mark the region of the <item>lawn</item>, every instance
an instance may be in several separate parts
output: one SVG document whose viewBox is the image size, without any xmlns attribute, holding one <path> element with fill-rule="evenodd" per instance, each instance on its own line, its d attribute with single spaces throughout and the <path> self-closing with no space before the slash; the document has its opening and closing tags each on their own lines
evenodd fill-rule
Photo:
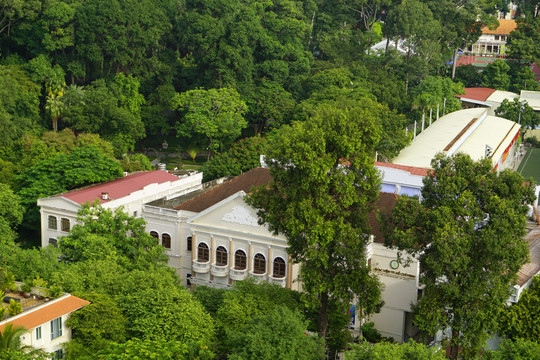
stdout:
<svg viewBox="0 0 540 360">
<path fill-rule="evenodd" d="M 521 162 L 517 170 L 525 179 L 532 177 L 536 183 L 540 183 L 540 148 L 531 148 L 528 149 Z"/>
</svg>

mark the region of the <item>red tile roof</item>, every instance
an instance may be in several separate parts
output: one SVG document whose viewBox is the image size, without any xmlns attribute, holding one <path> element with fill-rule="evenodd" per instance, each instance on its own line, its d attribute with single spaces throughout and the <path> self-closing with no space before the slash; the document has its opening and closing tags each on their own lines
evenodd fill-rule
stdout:
<svg viewBox="0 0 540 360">
<path fill-rule="evenodd" d="M 9 317 L 6 324 L 0 325 L 0 331 L 3 331 L 4 328 L 9 322 L 15 326 L 21 326 L 28 330 L 32 329 L 40 325 L 57 318 L 65 315 L 81 308 L 91 303 L 90 302 L 71 295 L 67 297 L 56 301 L 52 301 L 48 304 L 43 305 L 35 310 L 31 310 L 26 313 L 24 313 L 10 321 Z"/>
<path fill-rule="evenodd" d="M 176 176 L 161 170 L 153 171 L 141 172 L 126 176 L 126 177 L 95 185 L 71 191 L 66 193 L 55 195 L 57 197 L 63 197 L 71 200 L 79 204 L 83 204 L 89 201 L 91 202 L 97 198 L 103 203 L 124 197 L 136 191 L 141 190 L 146 186 L 155 183 L 160 184 L 169 181 L 175 181 L 180 179 Z M 101 196 L 104 192 L 108 193 L 109 200 L 102 200 Z"/>
<path fill-rule="evenodd" d="M 213 188 L 175 207 L 174 210 L 182 210 L 196 212 L 200 212 L 214 205 L 232 195 L 242 190 L 248 194 L 253 186 L 268 185 L 271 180 L 269 169 L 265 168 L 255 168 L 220 185 Z"/>
<path fill-rule="evenodd" d="M 508 35 L 514 30 L 516 29 L 517 25 L 516 21 L 514 20 L 499 19 L 498 22 L 499 22 L 499 26 L 495 29 L 493 29 L 493 30 L 488 27 L 484 27 L 482 30 L 482 34 Z"/>
<path fill-rule="evenodd" d="M 532 230 L 525 236 L 524 240 L 528 242 L 530 255 L 530 262 L 522 266 L 518 273 L 518 285 L 522 286 L 533 277 L 540 272 L 540 226 L 538 226 Z"/>
<path fill-rule="evenodd" d="M 494 92 L 496 91 L 496 89 L 486 88 L 465 88 L 465 94 L 461 95 L 455 95 L 455 97 L 475 100 L 480 101 L 486 101 L 489 96 Z"/>
<path fill-rule="evenodd" d="M 403 170 L 408 172 L 412 175 L 423 176 L 427 176 L 430 170 L 430 169 L 426 168 L 409 166 L 380 162 L 375 162 L 375 166 L 393 168 Z"/>
</svg>

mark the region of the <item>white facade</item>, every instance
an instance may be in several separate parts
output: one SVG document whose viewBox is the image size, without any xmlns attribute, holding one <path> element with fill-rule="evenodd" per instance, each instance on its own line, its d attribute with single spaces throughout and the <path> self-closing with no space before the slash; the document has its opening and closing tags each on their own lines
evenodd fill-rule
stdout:
<svg viewBox="0 0 540 360">
<path fill-rule="evenodd" d="M 267 281 L 297 290 L 301 287 L 295 280 L 298 274 L 297 265 L 291 265 L 286 251 L 287 243 L 286 238 L 273 236 L 264 225 L 258 225 L 256 211 L 243 201 L 245 194 L 242 190 L 198 213 L 164 208 L 148 205 L 144 207 L 143 216 L 147 222 L 147 232 L 157 232 L 160 237 L 165 233 L 171 235 L 171 247 L 167 252 L 169 259 L 169 265 L 175 269 L 185 285 L 206 285 L 221 288 L 228 288 L 236 281 L 243 280 L 251 277 L 261 281 Z M 236 252 L 245 254 L 245 268 L 236 263 Z M 284 262 L 276 267 L 284 270 L 284 274 L 274 274 L 274 261 Z M 255 263 L 261 264 L 261 255 L 265 259 L 264 273 L 260 268 L 255 269 Z"/>
<path fill-rule="evenodd" d="M 384 287 L 382 294 L 382 298 L 385 303 L 379 314 L 372 315 L 371 320 L 375 323 L 375 327 L 386 337 L 393 337 L 397 342 L 402 342 L 416 335 L 417 331 L 412 324 L 412 313 L 411 306 L 417 303 L 418 297 L 418 293 L 422 291 L 422 287 L 419 283 L 419 264 L 417 260 L 412 257 L 407 265 L 400 264 L 398 261 L 398 251 L 386 248 L 383 244 L 377 243 L 373 243 L 373 255 L 371 259 L 371 264 L 374 273 L 378 276 Z"/>
<path fill-rule="evenodd" d="M 385 163 L 380 163 L 376 162 L 375 166 L 381 175 L 381 192 L 392 193 L 399 195 L 417 196 L 421 197 L 421 190 L 423 186 L 423 179 L 427 174 L 428 169 L 407 167 L 405 166 L 397 166 L 393 164 Z"/>
<path fill-rule="evenodd" d="M 108 209 L 116 209 L 120 207 L 131 216 L 140 217 L 143 209 L 143 205 L 151 201 L 162 198 L 168 199 L 201 189 L 202 173 L 196 173 L 191 175 L 187 175 L 174 181 L 168 181 L 160 183 L 150 183 L 124 196 L 114 199 L 108 199 L 102 203 L 102 207 Z M 78 202 L 70 199 L 70 193 L 38 199 L 37 203 L 40 208 L 41 218 L 41 246 L 45 247 L 58 240 L 59 237 L 66 236 L 77 220 L 77 213 L 81 208 L 82 204 L 87 201 L 93 201 L 96 197 L 89 198 L 83 202 Z M 107 189 L 108 183 L 95 185 L 95 187 L 100 187 Z"/>
</svg>

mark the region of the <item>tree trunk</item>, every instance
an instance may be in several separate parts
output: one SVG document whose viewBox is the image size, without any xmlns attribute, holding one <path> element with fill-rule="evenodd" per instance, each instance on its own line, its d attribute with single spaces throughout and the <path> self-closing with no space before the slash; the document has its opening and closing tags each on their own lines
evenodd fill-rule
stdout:
<svg viewBox="0 0 540 360">
<path fill-rule="evenodd" d="M 459 335 L 459 332 L 456 330 L 452 330 L 452 336 L 450 348 L 449 358 L 452 359 L 457 359 L 458 355 L 459 346 L 457 344 L 457 339 Z"/>
<path fill-rule="evenodd" d="M 452 72 L 451 79 L 454 80 L 455 76 L 456 69 L 457 63 L 458 48 L 456 46 L 454 53 L 454 57 L 452 67 Z"/>
<path fill-rule="evenodd" d="M 320 338 L 326 338 L 326 335 L 328 323 L 328 316 L 327 312 L 328 300 L 328 294 L 329 293 L 325 292 L 321 294 L 321 303 L 319 308 L 318 323 L 318 334 Z"/>
</svg>

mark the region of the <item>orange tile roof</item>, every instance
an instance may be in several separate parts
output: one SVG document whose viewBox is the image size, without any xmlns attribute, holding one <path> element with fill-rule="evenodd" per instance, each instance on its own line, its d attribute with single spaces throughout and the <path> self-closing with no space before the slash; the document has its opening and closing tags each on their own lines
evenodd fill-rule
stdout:
<svg viewBox="0 0 540 360">
<path fill-rule="evenodd" d="M 515 20 L 511 20 L 499 19 L 498 22 L 499 22 L 499 26 L 495 29 L 493 30 L 488 27 L 484 27 L 482 30 L 482 34 L 508 35 L 514 30 L 516 29 L 517 25 L 516 21 Z"/>
<path fill-rule="evenodd" d="M 531 261 L 526 264 L 522 266 L 518 273 L 518 285 L 522 286 L 533 277 L 540 272 L 540 225 L 530 231 L 523 239 L 528 242 Z"/>
<path fill-rule="evenodd" d="M 15 326 L 21 326 L 28 330 L 32 329 L 47 322 L 72 312 L 90 304 L 90 302 L 74 296 L 70 295 L 68 297 L 54 301 L 54 300 L 41 306 L 22 313 L 17 317 L 13 317 L 13 321 L 8 318 L 5 324 L 0 325 L 0 331 L 3 331 L 4 328 L 9 322 Z"/>
</svg>

